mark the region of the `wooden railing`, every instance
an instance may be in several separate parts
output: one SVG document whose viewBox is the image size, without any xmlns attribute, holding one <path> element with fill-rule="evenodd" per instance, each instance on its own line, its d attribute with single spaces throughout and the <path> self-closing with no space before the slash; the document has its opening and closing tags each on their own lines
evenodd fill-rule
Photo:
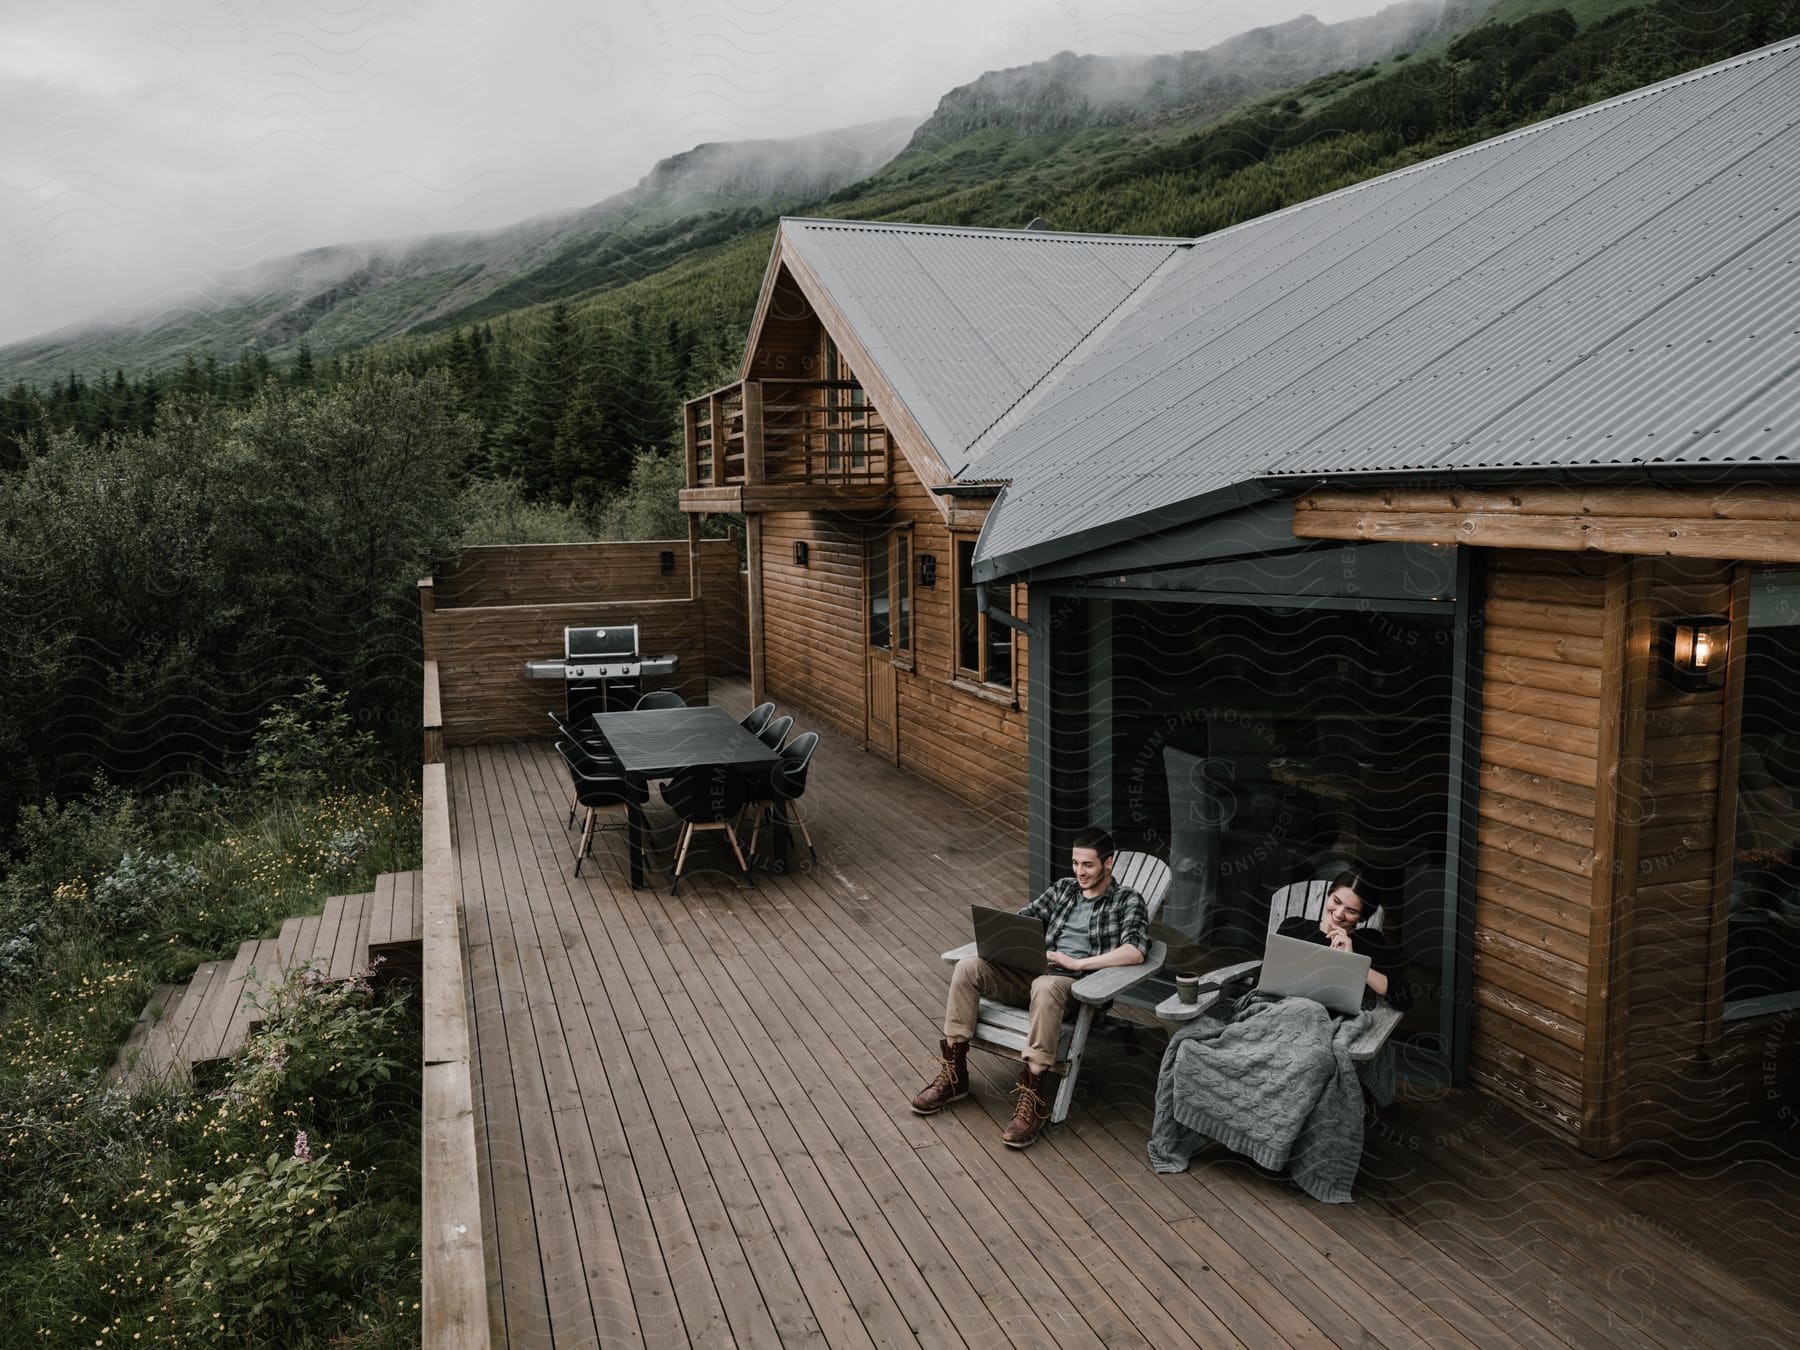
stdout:
<svg viewBox="0 0 1800 1350">
<path fill-rule="evenodd" d="M 759 487 L 874 488 L 891 484 L 892 446 L 887 427 L 856 381 L 763 380 L 739 382 L 687 402 L 684 412 L 687 482 L 689 488 Z"/>
<path fill-rule="evenodd" d="M 422 784 L 423 849 L 423 927 L 422 940 L 423 1074 L 421 1180 L 421 1344 L 436 1350 L 488 1350 L 491 1344 L 475 1128 L 470 1036 L 461 929 L 461 894 L 452 844 L 445 764 L 426 764 Z"/>
</svg>

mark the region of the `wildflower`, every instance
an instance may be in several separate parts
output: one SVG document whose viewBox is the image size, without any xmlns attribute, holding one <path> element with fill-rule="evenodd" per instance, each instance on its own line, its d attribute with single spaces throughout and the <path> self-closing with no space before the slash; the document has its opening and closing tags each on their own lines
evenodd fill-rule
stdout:
<svg viewBox="0 0 1800 1350">
<path fill-rule="evenodd" d="M 310 1150 L 307 1132 L 301 1130 L 296 1134 L 294 1146 L 294 1157 L 302 1161 L 311 1161 L 312 1156 Z"/>
</svg>

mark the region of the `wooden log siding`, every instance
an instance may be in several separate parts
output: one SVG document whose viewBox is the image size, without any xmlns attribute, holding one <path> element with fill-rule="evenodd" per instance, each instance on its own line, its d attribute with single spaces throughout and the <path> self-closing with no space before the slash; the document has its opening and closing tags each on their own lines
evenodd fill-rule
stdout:
<svg viewBox="0 0 1800 1350">
<path fill-rule="evenodd" d="M 1747 1092 L 1735 1103 L 1718 1100 L 1703 1063 L 1710 1033 L 1708 991 L 1714 975 L 1714 929 L 1726 917 L 1715 895 L 1730 873 L 1714 878 L 1715 845 L 1721 832 L 1730 840 L 1734 831 L 1719 813 L 1735 809 L 1735 792 L 1718 792 L 1728 751 L 1725 690 L 1682 693 L 1658 678 L 1649 682 L 1642 746 L 1643 805 L 1637 854 L 1637 886 L 1631 926 L 1619 934 L 1626 1006 L 1616 1053 L 1620 1095 L 1609 1146 L 1682 1138 L 1700 1124 L 1717 1126 L 1733 1104 L 1741 1118 Z M 1647 602 L 1649 623 L 1680 615 L 1728 613 L 1745 598 L 1734 594 L 1734 570 L 1730 565 L 1664 559 L 1652 567 Z M 1696 796 L 1714 807 L 1710 813 L 1694 810 Z M 1676 819 L 1664 820 L 1661 807 L 1666 797 Z M 1728 731 L 1736 738 L 1735 716 Z"/>
<path fill-rule="evenodd" d="M 1509 550 L 1523 547 L 1642 556 L 1674 556 L 1705 560 L 1725 558 L 1774 563 L 1800 563 L 1800 487 L 1766 484 L 1660 488 L 1545 484 L 1511 489 L 1396 489 L 1370 492 L 1318 491 L 1296 501 L 1295 532 L 1301 538 L 1459 544 Z"/>
<path fill-rule="evenodd" d="M 1470 1070 L 1474 1081 L 1572 1136 L 1579 1136 L 1583 1108 L 1595 835 L 1596 785 L 1607 586 L 1605 562 L 1591 557 L 1510 551 L 1491 555 L 1482 635 L 1484 672 L 1474 918 L 1474 1002 Z"/>
<path fill-rule="evenodd" d="M 433 576 L 436 608 L 478 607 L 594 601 L 687 599 L 690 594 L 686 538 L 680 540 L 471 547 Z M 707 600 L 739 592 L 739 551 L 735 539 L 704 540 L 701 545 L 701 591 Z M 672 551 L 676 563 L 673 572 L 661 571 L 661 554 Z"/>
<path fill-rule="evenodd" d="M 954 544 L 934 502 L 903 460 L 896 460 L 897 519 L 913 524 L 912 557 L 930 553 L 938 559 L 937 585 L 920 590 L 913 570 L 914 644 L 912 667 L 897 670 L 898 758 L 906 770 L 943 788 L 1001 829 L 1022 833 L 1027 811 L 1026 641 L 1015 633 L 1016 707 L 1002 694 L 988 698 L 954 685 Z M 863 537 L 866 526 L 818 514 L 772 513 L 762 516 L 763 637 L 767 697 L 800 706 L 844 734 L 861 739 L 864 731 L 865 643 L 863 604 Z M 796 540 L 808 542 L 809 565 L 799 569 L 792 560 Z M 1022 588 L 1018 613 L 1028 612 Z"/>
<path fill-rule="evenodd" d="M 561 681 L 525 679 L 524 662 L 535 657 L 560 657 L 565 626 L 637 623 L 646 653 L 678 655 L 681 660 L 680 673 L 662 683 L 695 704 L 707 698 L 707 602 L 670 600 L 607 604 L 596 602 L 443 609 L 422 616 L 426 657 L 438 664 L 445 745 L 449 746 L 541 737 L 552 730 L 546 712 L 565 706 Z"/>
</svg>

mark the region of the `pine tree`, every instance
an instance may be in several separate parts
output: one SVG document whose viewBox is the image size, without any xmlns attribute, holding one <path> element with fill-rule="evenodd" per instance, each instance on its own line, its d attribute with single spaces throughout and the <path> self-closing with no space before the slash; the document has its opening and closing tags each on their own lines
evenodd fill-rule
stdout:
<svg viewBox="0 0 1800 1350">
<path fill-rule="evenodd" d="M 495 469 L 518 479 L 532 498 L 543 498 L 551 489 L 558 428 L 576 382 L 577 359 L 573 324 L 567 303 L 556 303 L 531 355 L 513 388 L 509 414 L 495 454 Z"/>
</svg>

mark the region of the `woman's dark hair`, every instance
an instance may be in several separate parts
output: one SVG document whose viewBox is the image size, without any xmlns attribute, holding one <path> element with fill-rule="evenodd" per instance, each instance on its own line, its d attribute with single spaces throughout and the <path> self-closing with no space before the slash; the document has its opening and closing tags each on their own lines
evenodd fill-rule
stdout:
<svg viewBox="0 0 1800 1350">
<path fill-rule="evenodd" d="M 1116 854 L 1115 842 L 1110 832 L 1096 827 L 1086 827 L 1076 833 L 1071 844 L 1072 849 L 1092 848 L 1102 861 Z"/>
<path fill-rule="evenodd" d="M 1327 896 L 1341 888 L 1352 891 L 1362 903 L 1362 909 L 1356 921 L 1359 925 L 1369 919 L 1380 907 L 1379 902 L 1371 894 L 1362 871 L 1356 868 L 1350 868 L 1339 873 L 1331 880 L 1326 892 Z"/>
</svg>

